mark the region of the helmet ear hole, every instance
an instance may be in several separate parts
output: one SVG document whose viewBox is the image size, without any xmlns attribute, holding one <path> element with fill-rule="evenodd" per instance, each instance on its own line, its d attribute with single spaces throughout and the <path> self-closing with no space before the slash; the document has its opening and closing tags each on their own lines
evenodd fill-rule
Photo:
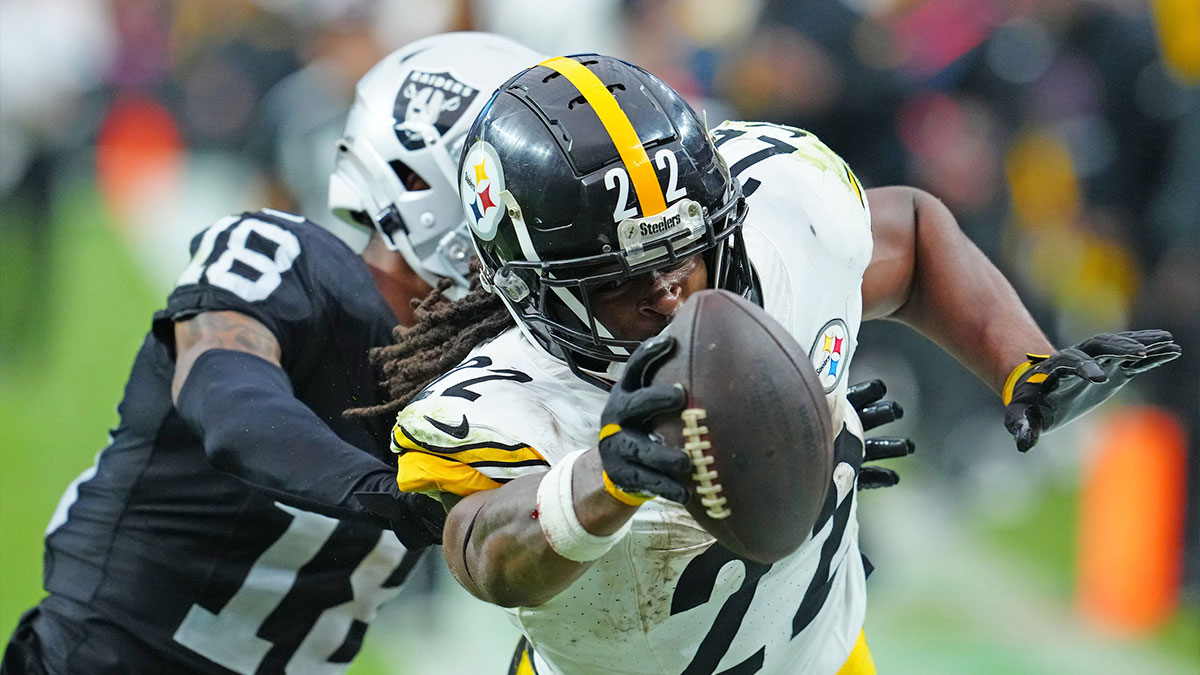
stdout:
<svg viewBox="0 0 1200 675">
<path fill-rule="evenodd" d="M 431 189 L 429 182 L 425 180 L 422 176 L 406 164 L 398 159 L 394 159 L 388 163 L 407 191 L 411 192 L 422 191 Z"/>
<path fill-rule="evenodd" d="M 355 222 L 367 228 L 377 228 L 391 240 L 396 234 L 407 234 L 407 228 L 401 216 L 393 209 L 387 209 L 380 217 L 379 223 L 374 222 L 366 211 L 356 210 L 347 212 L 348 216 Z"/>
</svg>

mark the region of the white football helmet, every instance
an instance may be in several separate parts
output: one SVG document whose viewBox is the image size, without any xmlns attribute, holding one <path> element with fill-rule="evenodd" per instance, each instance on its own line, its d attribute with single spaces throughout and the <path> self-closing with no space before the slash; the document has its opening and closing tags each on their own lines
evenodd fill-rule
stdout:
<svg viewBox="0 0 1200 675">
<path fill-rule="evenodd" d="M 516 73 L 547 58 L 502 36 L 479 32 L 444 33 L 415 41 L 390 54 L 361 78 L 342 138 L 338 142 L 334 169 L 329 180 L 329 205 L 334 214 L 347 222 L 378 229 L 389 248 L 402 254 L 412 269 L 433 286 L 443 276 L 455 281 L 454 297 L 465 293 L 467 268 L 473 248 L 458 195 L 457 162 L 467 132 L 497 86 Z"/>
</svg>

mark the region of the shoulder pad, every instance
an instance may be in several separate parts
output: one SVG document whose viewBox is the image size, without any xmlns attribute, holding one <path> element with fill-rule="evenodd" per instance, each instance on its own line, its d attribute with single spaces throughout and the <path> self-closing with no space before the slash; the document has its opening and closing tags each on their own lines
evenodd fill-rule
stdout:
<svg viewBox="0 0 1200 675">
<path fill-rule="evenodd" d="M 475 356 L 437 380 L 399 413 L 391 438 L 392 450 L 401 454 L 401 487 L 408 491 L 429 491 L 428 482 L 436 483 L 439 490 L 463 494 L 497 486 L 517 477 L 546 470 L 550 465 L 535 448 L 539 435 L 536 431 L 550 424 L 552 416 L 526 385 L 534 379 L 529 375 L 512 368 L 491 368 L 492 360 L 485 356 Z M 514 422 L 530 434 L 528 439 L 513 437 Z M 412 457 L 412 453 L 435 457 Z M 480 474 L 492 482 L 480 480 Z"/>
</svg>

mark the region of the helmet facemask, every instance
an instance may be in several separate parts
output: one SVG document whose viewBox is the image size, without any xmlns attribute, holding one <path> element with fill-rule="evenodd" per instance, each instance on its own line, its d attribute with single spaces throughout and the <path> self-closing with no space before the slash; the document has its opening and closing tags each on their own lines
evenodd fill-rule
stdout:
<svg viewBox="0 0 1200 675">
<path fill-rule="evenodd" d="M 515 260 L 502 264 L 498 270 L 484 269 L 485 279 L 500 291 L 519 319 L 560 357 L 582 359 L 587 370 L 605 371 L 607 362 L 624 362 L 641 341 L 616 337 L 596 316 L 592 308 L 592 291 L 608 283 L 624 280 L 676 265 L 692 256 L 703 255 L 708 269 L 708 286 L 715 288 L 747 288 L 736 273 L 749 267 L 735 261 L 746 256 L 739 231 L 747 209 L 735 181 L 736 196 L 712 214 L 692 200 L 683 200 L 675 205 L 679 211 L 694 211 L 695 226 L 639 246 L 571 259 L 552 261 Z M 632 219 L 622 224 L 637 225 Z"/>
</svg>

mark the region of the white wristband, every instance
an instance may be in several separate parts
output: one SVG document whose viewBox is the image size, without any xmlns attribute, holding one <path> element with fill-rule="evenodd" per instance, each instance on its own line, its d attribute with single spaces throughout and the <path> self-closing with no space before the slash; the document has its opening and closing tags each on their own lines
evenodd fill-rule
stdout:
<svg viewBox="0 0 1200 675">
<path fill-rule="evenodd" d="M 572 488 L 573 469 L 575 462 L 585 450 L 579 450 L 568 455 L 543 476 L 537 492 L 538 509 L 538 519 L 546 539 L 551 548 L 562 557 L 577 562 L 590 562 L 601 557 L 629 532 L 632 523 L 628 520 L 618 531 L 606 536 L 597 536 L 587 531 L 578 520 L 573 503 Z"/>
</svg>

